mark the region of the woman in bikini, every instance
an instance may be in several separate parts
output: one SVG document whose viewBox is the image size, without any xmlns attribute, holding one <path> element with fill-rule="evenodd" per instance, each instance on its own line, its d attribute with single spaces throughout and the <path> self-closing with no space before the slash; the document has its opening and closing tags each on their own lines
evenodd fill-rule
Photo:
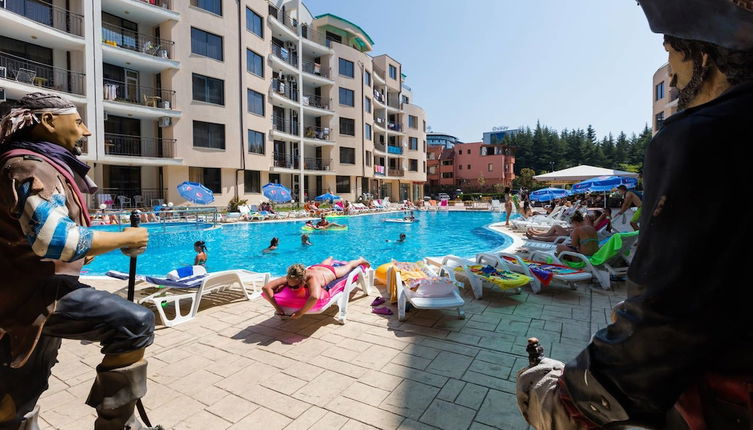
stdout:
<svg viewBox="0 0 753 430">
<path fill-rule="evenodd" d="M 196 253 L 195 259 L 194 261 L 194 265 L 206 266 L 207 256 L 206 252 L 208 250 L 204 241 L 196 241 L 194 244 L 194 249 Z"/>
<path fill-rule="evenodd" d="M 561 244 L 557 246 L 556 252 L 568 251 L 575 252 L 588 256 L 592 255 L 600 248 L 596 231 L 592 225 L 584 220 L 583 215 L 579 212 L 575 212 L 571 217 L 570 222 L 573 227 L 570 244 Z"/>
<path fill-rule="evenodd" d="M 508 186 L 504 190 L 504 201 L 506 216 L 506 221 L 505 225 L 509 227 L 509 222 L 512 210 L 512 199 L 511 190 Z"/>
<path fill-rule="evenodd" d="M 309 296 L 304 306 L 289 317 L 295 319 L 299 318 L 313 307 L 321 296 L 323 290 L 327 290 L 327 285 L 331 282 L 346 275 L 361 264 L 369 265 L 367 261 L 361 258 L 342 264 L 333 264 L 333 258 L 329 257 L 320 263 L 307 268 L 301 264 L 293 264 L 288 268 L 286 276 L 275 279 L 263 286 L 264 298 L 273 305 L 278 315 L 285 316 L 283 309 L 278 305 L 273 295 L 285 287 L 297 289 L 302 286 L 309 289 Z"/>
</svg>

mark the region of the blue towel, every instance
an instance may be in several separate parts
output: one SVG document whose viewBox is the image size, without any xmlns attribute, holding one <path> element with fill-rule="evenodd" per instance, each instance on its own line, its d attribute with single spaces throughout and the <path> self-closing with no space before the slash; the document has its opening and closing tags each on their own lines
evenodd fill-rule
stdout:
<svg viewBox="0 0 753 430">
<path fill-rule="evenodd" d="M 194 288 L 200 286 L 203 280 L 207 275 L 198 275 L 193 277 L 183 278 L 175 281 L 164 278 L 145 276 L 145 280 L 150 283 L 163 286 L 167 286 L 175 288 Z"/>
<path fill-rule="evenodd" d="M 177 273 L 177 277 L 180 279 L 188 277 L 193 275 L 193 266 L 186 266 L 176 269 Z"/>
</svg>

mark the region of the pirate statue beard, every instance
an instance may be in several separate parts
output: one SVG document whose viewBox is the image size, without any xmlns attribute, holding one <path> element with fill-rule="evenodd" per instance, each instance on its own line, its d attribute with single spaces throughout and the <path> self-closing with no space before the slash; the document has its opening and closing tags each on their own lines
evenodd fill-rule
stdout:
<svg viewBox="0 0 753 430">
<path fill-rule="evenodd" d="M 685 87 L 681 88 L 677 88 L 677 75 L 674 74 L 670 82 L 670 86 L 678 89 L 679 93 L 678 110 L 683 110 L 687 108 L 690 103 L 698 94 L 704 82 L 709 75 L 711 67 L 702 65 L 702 59 L 699 54 L 692 59 L 693 63 L 693 72 L 691 78 Z"/>
</svg>

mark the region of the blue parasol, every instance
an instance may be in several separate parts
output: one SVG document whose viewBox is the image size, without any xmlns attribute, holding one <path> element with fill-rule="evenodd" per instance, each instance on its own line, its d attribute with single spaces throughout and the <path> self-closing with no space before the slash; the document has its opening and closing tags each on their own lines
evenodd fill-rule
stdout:
<svg viewBox="0 0 753 430">
<path fill-rule="evenodd" d="M 338 196 L 330 193 L 326 193 L 324 194 L 316 197 L 315 200 L 318 201 L 325 201 L 329 200 L 330 201 L 334 200 L 338 200 L 341 198 Z"/>
<path fill-rule="evenodd" d="M 543 188 L 530 193 L 529 198 L 534 201 L 549 201 L 554 199 L 566 197 L 570 195 L 570 192 L 567 190 L 559 188 Z"/>
<path fill-rule="evenodd" d="M 634 188 L 637 184 L 637 179 L 630 177 L 608 176 L 602 176 L 589 179 L 573 185 L 572 190 L 574 193 L 597 192 L 604 192 L 609 191 L 621 185 L 625 185 L 628 188 Z"/>
<path fill-rule="evenodd" d="M 198 204 L 208 204 L 214 201 L 213 192 L 202 184 L 186 181 L 177 186 L 177 190 L 181 196 L 191 203 Z"/>
<path fill-rule="evenodd" d="M 276 203 L 283 203 L 292 200 L 291 194 L 289 189 L 284 186 L 280 184 L 274 183 L 268 183 L 262 187 L 262 191 L 264 196 L 270 200 Z"/>
</svg>

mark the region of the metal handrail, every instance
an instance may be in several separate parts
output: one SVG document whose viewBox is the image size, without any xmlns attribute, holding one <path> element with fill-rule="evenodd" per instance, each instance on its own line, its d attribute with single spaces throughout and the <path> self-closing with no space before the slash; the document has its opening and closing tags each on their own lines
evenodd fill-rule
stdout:
<svg viewBox="0 0 753 430">
<path fill-rule="evenodd" d="M 12 12 L 25 17 L 40 24 L 78 36 L 83 36 L 84 20 L 84 16 L 59 7 L 48 4 L 27 0 L 6 0 L 0 2 L 0 6 Z"/>
<path fill-rule="evenodd" d="M 304 126 L 304 137 L 307 138 L 325 141 L 334 141 L 333 134 L 330 128 L 326 127 L 308 126 Z"/>
<path fill-rule="evenodd" d="M 322 68 L 320 64 L 309 61 L 303 61 L 302 66 L 303 72 L 314 75 L 322 77 L 330 80 L 330 74 L 331 68 Z"/>
<path fill-rule="evenodd" d="M 401 124 L 400 123 L 392 122 L 388 122 L 388 129 L 394 131 L 402 131 L 403 129 Z"/>
<path fill-rule="evenodd" d="M 171 6 L 169 0 L 136 0 L 134 1 L 138 1 L 157 7 L 159 7 L 167 9 L 171 9 Z"/>
<path fill-rule="evenodd" d="M 310 106 L 326 110 L 331 110 L 331 98 L 324 98 L 320 96 L 312 95 L 303 95 L 303 106 Z"/>
<path fill-rule="evenodd" d="M 387 152 L 391 154 L 399 154 L 397 155 L 403 154 L 403 150 L 402 146 L 387 145 Z"/>
<path fill-rule="evenodd" d="M 111 133 L 105 133 L 104 137 L 105 145 L 105 154 L 110 155 L 135 156 L 159 158 L 173 158 L 176 139 L 161 139 Z"/>
<path fill-rule="evenodd" d="M 382 105 L 386 104 L 385 97 L 385 95 L 381 92 L 375 89 L 373 91 L 373 99 L 378 102 Z"/>
<path fill-rule="evenodd" d="M 403 169 L 394 169 L 390 168 L 389 170 L 388 168 L 388 176 L 397 177 L 403 177 L 405 174 L 405 170 Z"/>
<path fill-rule="evenodd" d="M 144 207 L 152 205 L 152 200 L 160 200 L 164 202 L 167 194 L 167 189 L 163 188 L 140 188 L 136 189 L 126 188 L 113 188 L 99 188 L 93 196 L 92 203 L 92 207 L 98 208 L 100 204 L 104 204 L 110 207 L 121 206 L 118 196 L 123 196 L 130 200 L 132 205 L 136 204 L 134 197 L 141 196 Z"/>
<path fill-rule="evenodd" d="M 173 109 L 174 105 L 175 91 L 159 89 L 128 84 L 124 82 L 108 79 L 103 79 L 104 91 L 104 100 L 116 101 L 120 101 L 153 107 L 167 109 Z"/>
<path fill-rule="evenodd" d="M 283 96 L 293 101 L 298 102 L 298 92 L 296 88 L 295 92 L 292 87 L 288 82 L 277 79 L 273 79 L 271 85 L 271 90 L 272 92 Z"/>
<path fill-rule="evenodd" d="M 33 61 L 27 59 L 4 53 L 0 53 L 0 67 L 4 67 L 6 71 L 6 79 L 10 79 L 13 75 L 17 81 L 41 87 L 65 92 L 75 94 L 84 95 L 86 86 L 84 73 L 72 71 Z M 19 79 L 19 72 L 23 70 L 33 72 L 32 77 L 28 72 L 24 74 L 29 80 Z"/>
<path fill-rule="evenodd" d="M 107 23 L 102 22 L 102 40 L 103 44 L 138 52 L 161 58 L 172 58 L 172 48 L 175 42 L 168 40 L 130 30 Z"/>
<path fill-rule="evenodd" d="M 273 115 L 273 129 L 278 131 L 297 136 L 299 135 L 299 131 L 298 122 L 293 123 L 289 120 L 285 120 L 285 119 L 277 115 Z"/>
<path fill-rule="evenodd" d="M 283 61 L 297 68 L 298 62 L 298 55 L 279 45 L 273 42 L 271 45 L 273 55 Z"/>
<path fill-rule="evenodd" d="M 274 166 L 276 167 L 292 169 L 299 169 L 300 161 L 297 157 L 293 157 L 289 155 L 274 153 Z M 304 170 L 315 170 L 320 171 L 325 170 L 329 170 L 329 163 L 322 159 L 318 158 L 304 158 Z"/>
</svg>

